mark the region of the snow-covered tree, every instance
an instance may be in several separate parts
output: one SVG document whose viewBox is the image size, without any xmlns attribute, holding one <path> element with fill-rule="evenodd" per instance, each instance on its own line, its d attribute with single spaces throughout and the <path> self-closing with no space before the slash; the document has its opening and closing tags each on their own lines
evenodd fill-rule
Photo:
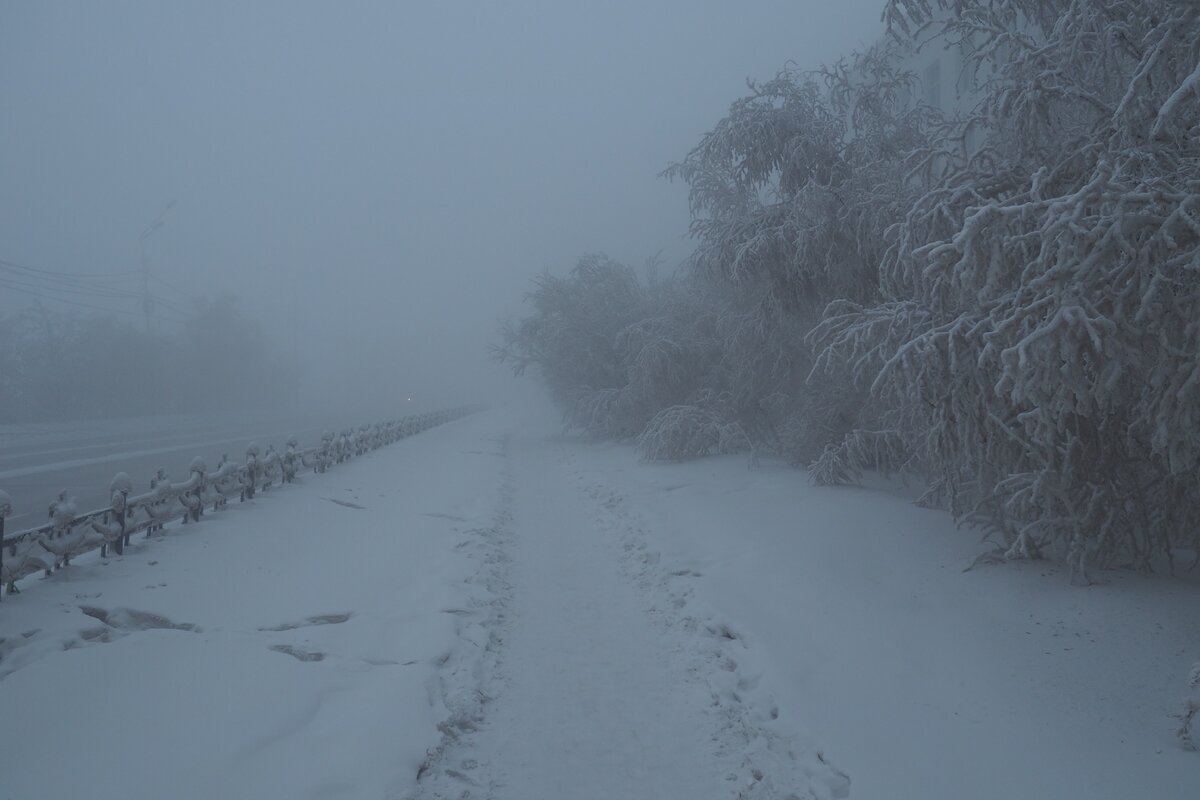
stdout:
<svg viewBox="0 0 1200 800">
<path fill-rule="evenodd" d="M 698 270 L 721 276 L 773 310 L 818 312 L 832 297 L 861 301 L 875 298 L 886 228 L 902 215 L 913 195 L 908 155 L 923 142 L 930 112 L 928 108 L 904 108 L 901 99 L 912 78 L 896 68 L 893 48 L 882 45 L 816 74 L 789 70 L 764 83 L 750 83 L 750 94 L 734 103 L 727 114 L 682 161 L 669 166 L 664 175 L 687 182 L 693 217 L 692 230 L 700 243 L 693 259 Z"/>
<path fill-rule="evenodd" d="M 648 317 L 646 292 L 632 269 L 599 253 L 583 257 L 567 276 L 561 277 L 545 272 L 534 279 L 534 289 L 526 296 L 533 309 L 529 315 L 519 320 L 507 320 L 501 327 L 502 344 L 494 352 L 498 360 L 510 364 L 519 375 L 530 366 L 536 367 L 555 401 L 564 409 L 565 421 L 594 435 L 623 438 L 636 435 L 644 422 L 629 410 L 622 391 L 628 383 L 626 362 L 617 337 L 624 329 Z"/>
<path fill-rule="evenodd" d="M 684 275 L 640 288 L 632 271 L 599 257 L 587 257 L 568 278 L 540 276 L 531 295 L 533 314 L 506 327 L 500 355 L 518 370 L 536 362 L 571 423 L 598 435 L 641 438 L 643 453 L 652 458 L 683 458 L 718 447 L 781 450 L 797 463 L 806 463 L 875 410 L 863 387 L 834 369 L 806 383 L 814 364 L 814 351 L 805 338 L 829 302 L 844 298 L 862 304 L 878 300 L 879 266 L 888 245 L 887 232 L 918 197 L 928 165 L 908 160 L 939 120 L 931 109 L 905 105 L 912 79 L 895 65 L 895 47 L 886 43 L 816 74 L 789 70 L 751 88 L 682 161 L 669 166 L 664 175 L 688 183 L 697 249 Z"/>
<path fill-rule="evenodd" d="M 879 300 L 834 302 L 816 334 L 824 362 L 871 379 L 876 398 L 891 409 L 891 432 L 935 479 L 935 488 L 962 519 L 989 527 L 1012 558 L 1058 551 L 1085 580 L 1089 565 L 1131 562 L 1145 568 L 1180 546 L 1200 544 L 1200 183 L 1200 4 L 1183 0 L 890 0 L 886 14 L 894 34 L 912 44 L 953 42 L 967 53 L 966 64 L 984 99 L 945 141 L 928 146 L 920 157 L 939 168 L 896 230 L 881 261 Z M 968 126 L 984 133 L 981 147 L 965 147 Z"/>
<path fill-rule="evenodd" d="M 863 387 L 842 369 L 813 373 L 814 353 L 805 337 L 828 304 L 836 300 L 864 304 L 879 299 L 879 266 L 889 245 L 889 230 L 915 202 L 931 164 L 911 157 L 922 150 L 940 121 L 936 110 L 906 104 L 913 77 L 898 67 L 900 45 L 886 42 L 814 74 L 789 70 L 764 83 L 750 83 L 751 94 L 733 103 L 727 116 L 682 160 L 664 173 L 689 184 L 694 234 L 700 242 L 692 262 L 698 275 L 723 281 L 729 294 L 720 337 L 730 361 L 741 366 L 727 386 L 740 420 L 755 440 L 771 439 L 797 464 L 813 460 L 832 442 L 874 414 Z"/>
</svg>

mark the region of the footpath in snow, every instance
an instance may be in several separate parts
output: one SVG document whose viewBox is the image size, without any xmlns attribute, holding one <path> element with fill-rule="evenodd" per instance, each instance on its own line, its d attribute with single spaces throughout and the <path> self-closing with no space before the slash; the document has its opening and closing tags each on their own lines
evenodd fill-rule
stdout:
<svg viewBox="0 0 1200 800">
<path fill-rule="evenodd" d="M 895 489 L 813 489 L 796 470 L 729 457 L 676 465 L 641 464 L 632 448 L 583 442 L 496 410 L 440 427 L 185 526 L 137 543 L 121 557 L 84 559 L 0 603 L 0 798 L 337 798 L 445 800 L 884 798 L 891 800 L 1057 798 L 1185 800 L 1200 796 L 1200 759 L 1180 749 L 1173 735 L 1189 666 L 1200 659 L 1200 587 L 1195 579 L 1107 573 L 1101 586 L 1074 588 L 1051 564 L 1031 563 L 962 571 L 980 550 L 975 538 Z"/>
<path fill-rule="evenodd" d="M 751 465 L 741 456 L 670 465 L 640 463 L 632 448 L 527 432 L 511 438 L 516 474 L 511 610 L 500 655 L 501 686 L 479 729 L 456 737 L 439 762 L 458 782 L 433 773 L 420 797 L 828 797 L 928 800 L 1055 798 L 1190 800 L 1200 795 L 1200 761 L 1175 738 L 1190 665 L 1200 659 L 1200 577 L 1107 572 L 1094 587 L 1072 587 L 1062 569 L 1042 561 L 965 569 L 983 549 L 974 533 L 956 529 L 947 513 L 913 506 L 914 492 L 895 486 L 823 488 L 808 486 L 803 473 L 777 464 Z M 717 782 L 705 793 L 688 781 L 697 775 Z M 663 721 L 676 738 L 662 742 Z"/>
<path fill-rule="evenodd" d="M 702 698 L 679 680 L 670 666 L 670 655 L 592 523 L 557 470 L 558 460 L 550 446 L 525 442 L 516 455 L 517 486 L 523 489 L 514 501 L 513 591 L 512 624 L 502 652 L 504 674 L 509 677 L 477 738 L 471 742 L 489 797 L 499 799 L 603 797 L 715 798 L 719 778 L 709 757 Z"/>
<path fill-rule="evenodd" d="M 511 604 L 502 629 L 496 698 L 476 725 L 450 743 L 423 781 L 419 797 L 485 797 L 497 800 L 612 798 L 661 799 L 827 797 L 845 796 L 846 780 L 811 751 L 799 749 L 776 728 L 777 709 L 752 704 L 755 678 L 736 662 L 744 648 L 735 632 L 710 620 L 707 626 L 678 614 L 683 602 L 656 608 L 654 604 L 672 599 L 639 585 L 622 565 L 655 563 L 624 516 L 578 482 L 571 449 L 549 438 L 526 433 L 512 438 L 516 490 L 512 518 Z"/>
</svg>

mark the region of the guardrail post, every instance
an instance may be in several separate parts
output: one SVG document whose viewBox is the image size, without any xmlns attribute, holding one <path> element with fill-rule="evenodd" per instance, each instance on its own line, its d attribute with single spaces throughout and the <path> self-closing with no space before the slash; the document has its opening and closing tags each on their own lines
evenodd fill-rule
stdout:
<svg viewBox="0 0 1200 800">
<path fill-rule="evenodd" d="M 127 531 L 127 493 L 122 492 L 118 495 L 121 499 L 121 508 L 115 512 L 116 521 L 119 525 L 119 534 L 114 542 L 114 550 L 117 555 L 123 555 L 124 547 L 128 540 L 129 535 Z"/>
<path fill-rule="evenodd" d="M 194 481 L 194 487 L 185 496 L 189 494 L 194 502 L 193 506 L 183 501 L 185 510 L 183 520 L 185 525 L 189 520 L 189 516 L 192 522 L 198 522 L 203 514 L 204 494 L 207 482 L 207 465 L 203 458 L 198 456 L 193 458 L 189 466 L 191 475 L 189 480 Z"/>
<path fill-rule="evenodd" d="M 6 492 L 0 489 L 0 575 L 3 571 L 4 552 L 5 548 L 3 543 L 5 527 L 5 520 L 7 516 L 11 515 L 13 509 L 11 498 Z M 7 590 L 9 594 L 16 593 L 15 580 L 8 582 Z M 0 586 L 0 597 L 3 594 L 6 587 Z"/>
<path fill-rule="evenodd" d="M 132 480 L 127 473 L 122 471 L 115 474 L 110 483 L 110 504 L 119 527 L 119 534 L 113 543 L 113 549 L 117 555 L 123 555 L 125 545 L 129 543 L 129 534 L 127 530 L 127 501 L 133 487 Z"/>
<path fill-rule="evenodd" d="M 156 492 L 161 485 L 170 483 L 164 469 L 160 468 L 156 471 L 156 475 L 150 482 L 150 491 L 156 495 L 144 508 L 149 517 L 149 521 L 144 538 L 149 539 L 151 535 L 161 529 L 155 510 L 162 504 L 161 493 Z"/>
<path fill-rule="evenodd" d="M 58 494 L 58 499 L 50 503 L 48 509 L 48 517 L 52 526 L 48 535 L 49 540 L 64 539 L 70 534 L 77 512 L 74 500 L 68 496 L 68 492 L 65 488 Z M 61 556 L 55 548 L 49 548 L 54 556 L 53 570 L 69 565 L 70 552 L 64 552 Z M 46 577 L 51 577 L 52 571 L 48 567 L 45 571 Z"/>
<path fill-rule="evenodd" d="M 257 444 L 253 442 L 248 447 L 246 453 L 246 480 L 240 499 L 243 501 L 254 498 L 256 490 L 256 481 L 257 477 L 259 448 Z"/>
<path fill-rule="evenodd" d="M 4 572 L 3 571 L 4 548 L 3 543 L 5 524 L 5 514 L 0 510 L 0 573 Z M 3 592 L 0 586 L 0 599 L 2 599 Z"/>
<path fill-rule="evenodd" d="M 217 481 L 214 485 L 213 511 L 215 512 L 220 508 L 225 505 L 225 495 L 221 489 L 221 483 L 224 479 L 225 470 L 224 469 L 229 460 L 228 453 L 223 453 L 217 467 L 218 477 Z"/>
<path fill-rule="evenodd" d="M 282 481 L 285 483 L 293 483 L 298 470 L 297 465 L 297 459 L 302 463 L 303 459 L 298 453 L 299 442 L 295 436 L 290 436 L 286 443 L 286 451 L 282 461 Z"/>
</svg>

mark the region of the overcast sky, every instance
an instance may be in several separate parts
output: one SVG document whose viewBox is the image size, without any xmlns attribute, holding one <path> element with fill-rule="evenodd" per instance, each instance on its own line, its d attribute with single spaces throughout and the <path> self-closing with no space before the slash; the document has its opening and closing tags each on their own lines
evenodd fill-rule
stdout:
<svg viewBox="0 0 1200 800">
<path fill-rule="evenodd" d="M 745 90 L 746 78 L 769 78 L 789 60 L 813 68 L 877 38 L 882 0 L 654 0 L 455 2 L 0 2 L 0 259 L 51 270 L 113 272 L 139 267 L 139 235 L 172 198 L 178 202 L 146 242 L 157 294 L 184 308 L 190 295 L 233 290 L 286 351 L 294 347 L 310 364 L 314 385 L 350 380 L 365 393 L 415 392 L 447 399 L 474 399 L 475 381 L 492 373 L 483 356 L 501 315 L 517 311 L 530 276 L 543 268 L 563 273 L 585 252 L 601 250 L 634 266 L 661 250 L 670 269 L 688 253 L 686 190 L 656 177 L 669 161 L 679 159 Z M 160 306 L 154 324 L 168 330 L 178 315 Z M 0 310 L 27 301 L 0 287 Z M 134 315 L 141 309 L 133 300 L 101 303 Z"/>
</svg>

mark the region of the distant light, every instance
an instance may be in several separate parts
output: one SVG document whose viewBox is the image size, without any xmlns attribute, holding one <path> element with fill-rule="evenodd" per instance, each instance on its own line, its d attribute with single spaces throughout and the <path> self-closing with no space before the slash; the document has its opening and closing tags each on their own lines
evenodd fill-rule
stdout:
<svg viewBox="0 0 1200 800">
<path fill-rule="evenodd" d="M 409 397 L 407 399 L 408 402 L 411 402 L 413 398 Z"/>
</svg>

